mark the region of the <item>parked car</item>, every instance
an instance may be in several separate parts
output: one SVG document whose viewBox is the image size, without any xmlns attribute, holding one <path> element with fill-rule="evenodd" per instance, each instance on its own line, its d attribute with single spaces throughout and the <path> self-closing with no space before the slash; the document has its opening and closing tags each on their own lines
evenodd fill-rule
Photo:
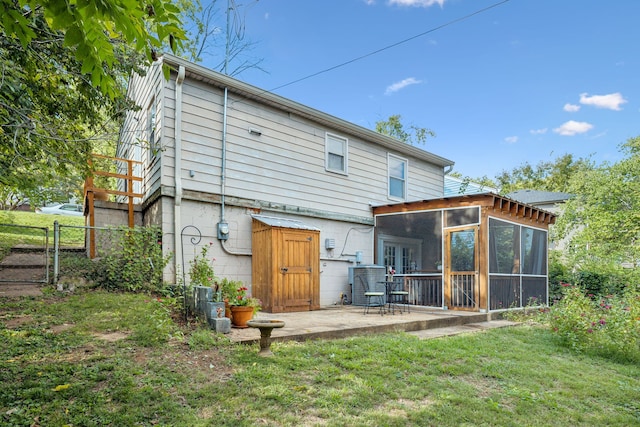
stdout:
<svg viewBox="0 0 640 427">
<path fill-rule="evenodd" d="M 36 211 L 38 213 L 58 215 L 83 216 L 83 206 L 79 204 L 65 203 L 56 205 L 37 208 Z"/>
</svg>

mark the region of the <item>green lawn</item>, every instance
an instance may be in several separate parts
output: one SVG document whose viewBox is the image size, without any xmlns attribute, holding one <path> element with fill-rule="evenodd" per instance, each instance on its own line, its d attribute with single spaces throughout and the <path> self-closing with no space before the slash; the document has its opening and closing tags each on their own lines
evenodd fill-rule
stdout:
<svg viewBox="0 0 640 427">
<path fill-rule="evenodd" d="M 246 426 L 568 426 L 640 426 L 640 366 L 575 353 L 558 345 L 549 330 L 529 325 L 424 341 L 403 333 L 361 337 L 329 341 L 273 343 L 274 358 L 258 358 L 256 346 L 234 344 L 195 323 L 187 326 L 176 324 L 174 301 L 142 295 L 82 291 L 69 297 L 53 294 L 37 299 L 0 300 L 0 425 L 37 425 L 112 426 L 131 425 L 202 426 L 211 425 Z"/>
<path fill-rule="evenodd" d="M 44 245 L 45 241 L 45 231 L 23 227 L 28 226 L 44 228 L 48 229 L 48 235 L 49 245 L 53 246 L 53 226 L 55 221 L 62 225 L 73 226 L 84 226 L 85 218 L 81 217 L 41 214 L 37 214 L 32 212 L 12 211 L 0 211 L 0 259 L 13 246 L 21 244 L 38 245 Z M 61 235 L 61 245 L 82 246 L 84 241 L 84 229 L 62 228 Z"/>
</svg>

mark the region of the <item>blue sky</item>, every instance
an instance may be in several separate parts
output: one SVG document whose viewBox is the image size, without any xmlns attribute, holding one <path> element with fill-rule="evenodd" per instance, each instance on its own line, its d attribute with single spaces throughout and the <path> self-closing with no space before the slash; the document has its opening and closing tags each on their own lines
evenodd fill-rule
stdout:
<svg viewBox="0 0 640 427">
<path fill-rule="evenodd" d="M 376 122 L 400 113 L 405 124 L 433 129 L 438 135 L 422 148 L 457 162 L 454 169 L 466 176 L 492 178 L 503 170 L 510 170 L 527 161 L 533 165 L 570 153 L 578 157 L 592 156 L 595 162 L 620 160 L 619 144 L 640 133 L 640 1 L 634 0 L 316 0 L 260 0 L 246 8 L 246 37 L 257 43 L 252 55 L 263 58 L 264 73 L 252 69 L 240 75 L 238 79 L 373 130 Z M 290 83 L 424 33 L 407 42 L 296 83 Z"/>
</svg>

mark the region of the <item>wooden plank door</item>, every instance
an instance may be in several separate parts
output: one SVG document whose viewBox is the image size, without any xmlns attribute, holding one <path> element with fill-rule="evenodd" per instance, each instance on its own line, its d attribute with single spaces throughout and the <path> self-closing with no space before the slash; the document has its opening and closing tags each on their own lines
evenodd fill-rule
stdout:
<svg viewBox="0 0 640 427">
<path fill-rule="evenodd" d="M 445 303 L 450 309 L 469 310 L 478 310 L 478 268 L 479 264 L 478 255 L 478 226 L 461 228 L 447 230 L 445 234 L 445 251 L 446 255 L 445 270 Z"/>
<path fill-rule="evenodd" d="M 276 294 L 279 300 L 280 311 L 292 312 L 319 309 L 319 238 L 318 233 L 306 231 L 292 230 L 282 230 L 282 239 L 279 288 Z"/>
</svg>

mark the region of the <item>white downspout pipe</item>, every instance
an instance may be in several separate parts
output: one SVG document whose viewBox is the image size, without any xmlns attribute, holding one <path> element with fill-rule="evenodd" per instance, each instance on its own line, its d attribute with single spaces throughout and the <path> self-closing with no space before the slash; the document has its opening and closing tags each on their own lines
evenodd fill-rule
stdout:
<svg viewBox="0 0 640 427">
<path fill-rule="evenodd" d="M 226 185 L 226 161 L 227 139 L 227 119 L 228 97 L 228 89 L 226 86 L 224 89 L 223 114 L 223 126 L 221 146 L 221 174 L 220 178 L 221 182 L 221 205 L 220 222 L 225 222 L 225 207 Z"/>
<path fill-rule="evenodd" d="M 181 230 L 182 232 L 181 211 L 181 205 L 183 193 L 181 174 L 182 166 L 182 88 L 185 77 L 185 67 L 181 65 L 179 68 L 176 80 L 175 95 L 175 114 L 174 137 L 175 144 L 174 163 L 174 181 L 175 185 L 174 208 L 174 258 L 176 281 L 178 284 L 178 276 L 181 268 L 182 253 Z"/>
</svg>

